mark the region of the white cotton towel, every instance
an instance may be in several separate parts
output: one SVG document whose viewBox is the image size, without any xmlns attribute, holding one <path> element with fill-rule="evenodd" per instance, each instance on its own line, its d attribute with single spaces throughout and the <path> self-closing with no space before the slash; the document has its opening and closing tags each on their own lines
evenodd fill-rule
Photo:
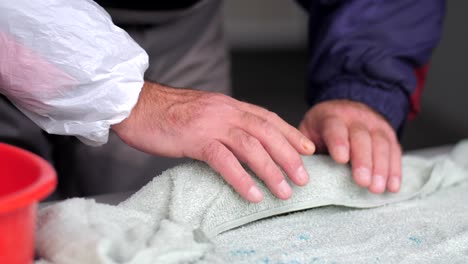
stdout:
<svg viewBox="0 0 468 264">
<path fill-rule="evenodd" d="M 39 255 L 51 263 L 63 264 L 67 263 L 108 264 L 122 263 L 141 264 L 164 263 L 184 263 L 204 259 L 204 255 L 212 250 L 212 245 L 205 241 L 197 242 L 191 227 L 182 225 L 166 219 L 158 220 L 150 215 L 130 209 L 96 203 L 92 200 L 80 199 L 71 199 L 42 210 L 39 215 L 36 245 Z"/>
<path fill-rule="evenodd" d="M 468 263 L 468 180 L 462 181 L 458 184 L 451 184 L 459 177 L 467 177 L 468 145 L 458 145 L 450 155 L 455 162 L 448 159 L 439 163 L 432 173 L 439 174 L 446 178 L 438 190 L 425 197 L 418 196 L 417 198 L 371 209 L 360 209 L 337 206 L 328 206 L 261 220 L 225 232 L 214 237 L 212 241 L 217 255 L 222 257 L 225 263 L 248 264 L 252 263 L 271 264 L 286 263 L 290 264 L 363 263 L 409 264 L 416 263 Z"/>
<path fill-rule="evenodd" d="M 212 170 L 204 163 L 194 162 L 176 167 L 165 172 L 118 206 L 110 206 L 98 204 L 91 200 L 74 199 L 51 206 L 40 211 L 36 243 L 39 256 L 52 263 L 179 263 L 202 261 L 209 263 L 222 262 L 216 255 L 210 241 L 223 232 L 263 218 L 295 211 L 328 205 L 340 205 L 349 207 L 366 208 L 375 207 L 406 200 L 417 197 L 422 198 L 442 188 L 468 180 L 467 162 L 462 158 L 468 155 L 468 142 L 465 142 L 454 150 L 453 155 L 445 159 L 433 161 L 407 156 L 403 158 L 403 179 L 401 191 L 396 194 L 375 195 L 355 185 L 352 180 L 349 167 L 345 165 L 338 165 L 328 157 L 318 155 L 304 158 L 304 163 L 311 177 L 310 183 L 304 187 L 293 187 L 293 197 L 285 202 L 273 197 L 261 182 L 256 182 L 266 195 L 264 200 L 259 204 L 251 204 L 245 201 Z"/>
</svg>

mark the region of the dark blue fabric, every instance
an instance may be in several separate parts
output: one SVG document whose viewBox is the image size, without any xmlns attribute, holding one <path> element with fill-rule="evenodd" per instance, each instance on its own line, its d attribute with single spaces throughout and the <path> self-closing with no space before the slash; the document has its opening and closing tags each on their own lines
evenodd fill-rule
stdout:
<svg viewBox="0 0 468 264">
<path fill-rule="evenodd" d="M 301 5 L 309 11 L 310 17 L 309 31 L 311 58 L 308 70 L 309 78 L 308 101 L 313 105 L 323 101 L 335 99 L 347 99 L 364 103 L 383 115 L 397 131 L 402 128 L 409 110 L 410 96 L 416 87 L 416 79 L 414 70 L 428 63 L 432 51 L 440 39 L 445 8 L 445 0 L 311 0 L 307 1 L 301 0 Z"/>
</svg>

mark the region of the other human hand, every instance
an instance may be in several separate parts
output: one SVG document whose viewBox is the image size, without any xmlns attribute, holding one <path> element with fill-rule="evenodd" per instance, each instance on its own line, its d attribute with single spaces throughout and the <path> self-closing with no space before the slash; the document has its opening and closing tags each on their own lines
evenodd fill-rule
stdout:
<svg viewBox="0 0 468 264">
<path fill-rule="evenodd" d="M 347 100 L 332 100 L 317 104 L 307 112 L 299 127 L 300 131 L 315 143 L 318 151 L 323 152 L 328 150 L 332 158 L 339 163 L 346 163 L 351 162 L 353 179 L 359 186 L 368 188 L 372 193 L 382 193 L 387 189 L 392 192 L 398 192 L 401 184 L 401 160 L 402 152 L 395 131 L 382 116 L 364 104 Z"/>
<path fill-rule="evenodd" d="M 309 177 L 303 165 L 300 155 L 311 155 L 315 150 L 314 144 L 295 128 L 270 111 L 254 105 L 238 101 L 225 95 L 188 89 L 177 89 L 147 82 L 140 93 L 139 100 L 128 118 L 112 127 L 116 132 L 128 145 L 151 154 L 173 157 L 189 157 L 207 162 L 215 170 L 244 198 L 252 202 L 261 202 L 263 195 L 240 163 L 245 162 L 265 183 L 275 196 L 281 199 L 288 199 L 293 192 L 276 163 L 283 169 L 293 183 L 301 186 L 307 184 Z"/>
</svg>

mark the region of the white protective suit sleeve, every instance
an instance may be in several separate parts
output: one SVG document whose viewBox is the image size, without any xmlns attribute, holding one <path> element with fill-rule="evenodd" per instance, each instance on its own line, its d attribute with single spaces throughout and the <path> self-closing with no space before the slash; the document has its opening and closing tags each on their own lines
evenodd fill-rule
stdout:
<svg viewBox="0 0 468 264">
<path fill-rule="evenodd" d="M 0 1 L 0 93 L 6 96 L 26 115 L 48 133 L 77 136 L 80 140 L 90 145 L 100 145 L 107 141 L 110 126 L 120 122 L 128 116 L 136 103 L 144 81 L 143 76 L 148 66 L 148 57 L 144 50 L 124 31 L 113 24 L 111 18 L 104 9 L 91 0 L 49 0 L 45 1 L 15 0 L 13 1 Z"/>
</svg>

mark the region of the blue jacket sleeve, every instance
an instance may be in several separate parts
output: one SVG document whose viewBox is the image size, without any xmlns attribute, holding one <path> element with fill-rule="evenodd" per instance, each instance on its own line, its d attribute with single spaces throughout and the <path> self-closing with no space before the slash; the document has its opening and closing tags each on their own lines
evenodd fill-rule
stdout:
<svg viewBox="0 0 468 264">
<path fill-rule="evenodd" d="M 410 97 L 416 86 L 415 70 L 428 63 L 431 53 L 440 38 L 445 7 L 444 0 L 308 0 L 299 2 L 309 11 L 310 17 L 309 31 L 311 58 L 308 73 L 309 82 L 308 101 L 313 105 L 323 101 L 335 99 L 347 99 L 364 103 L 384 116 L 397 131 L 401 130 L 409 110 Z"/>
</svg>

